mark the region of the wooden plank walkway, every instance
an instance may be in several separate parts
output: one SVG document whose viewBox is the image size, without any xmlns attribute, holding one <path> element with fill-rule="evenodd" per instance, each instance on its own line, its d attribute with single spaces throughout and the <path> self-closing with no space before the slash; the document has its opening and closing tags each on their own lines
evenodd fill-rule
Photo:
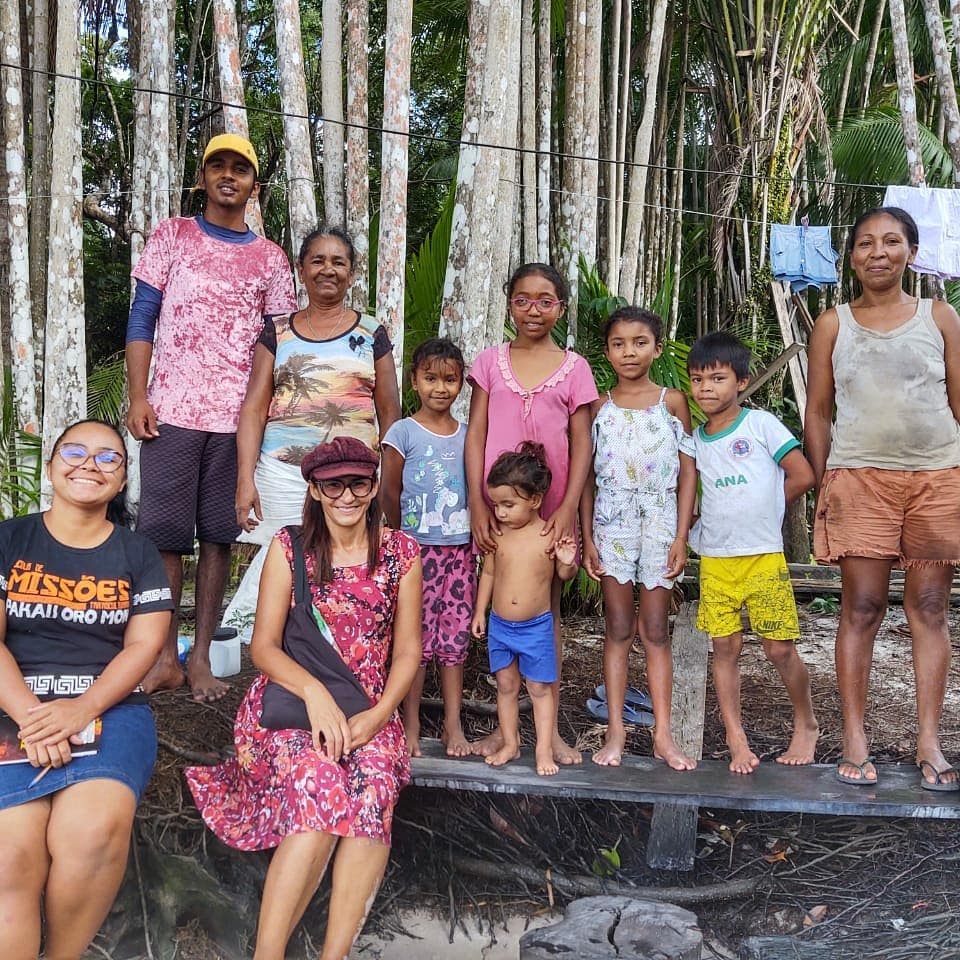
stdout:
<svg viewBox="0 0 960 960">
<path fill-rule="evenodd" d="M 695 771 L 676 773 L 651 757 L 625 757 L 621 767 L 601 767 L 591 763 L 587 754 L 581 766 L 563 767 L 555 777 L 541 777 L 536 774 L 532 747 L 523 749 L 519 760 L 495 769 L 476 757 L 448 758 L 440 741 L 420 740 L 424 755 L 411 761 L 415 786 L 501 794 L 521 794 L 572 799 L 600 799 L 648 804 L 667 802 L 717 809 L 833 815 L 960 820 L 960 793 L 934 793 L 920 788 L 920 773 L 913 765 L 879 764 L 880 781 L 876 787 L 845 786 L 835 779 L 835 765 L 825 764 L 790 768 L 767 760 L 750 776 L 738 776 L 729 772 L 726 761 L 702 760 Z"/>
</svg>

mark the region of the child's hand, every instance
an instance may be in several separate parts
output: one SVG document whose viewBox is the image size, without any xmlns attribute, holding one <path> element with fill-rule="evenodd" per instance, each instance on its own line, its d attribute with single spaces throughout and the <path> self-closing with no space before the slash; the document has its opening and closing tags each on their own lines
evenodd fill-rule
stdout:
<svg viewBox="0 0 960 960">
<path fill-rule="evenodd" d="M 669 579 L 676 579 L 683 573 L 688 557 L 688 551 L 685 537 L 677 537 L 671 546 L 668 555 L 666 577 Z"/>
<path fill-rule="evenodd" d="M 475 543 L 482 553 L 487 554 L 494 553 L 497 548 L 496 538 L 500 535 L 500 528 L 485 501 L 481 500 L 470 503 L 471 532 Z"/>
<path fill-rule="evenodd" d="M 474 638 L 481 639 L 485 636 L 485 615 L 478 613 L 474 617 L 471 623 L 471 633 Z"/>
<path fill-rule="evenodd" d="M 568 536 L 564 536 L 556 540 L 553 545 L 553 553 L 555 558 L 558 563 L 568 566 L 574 565 L 576 559 L 577 545 L 573 538 Z"/>
<path fill-rule="evenodd" d="M 606 572 L 600 561 L 598 549 L 592 539 L 584 541 L 583 550 L 582 564 L 589 577 L 599 582 L 601 577 L 605 575 Z"/>
</svg>

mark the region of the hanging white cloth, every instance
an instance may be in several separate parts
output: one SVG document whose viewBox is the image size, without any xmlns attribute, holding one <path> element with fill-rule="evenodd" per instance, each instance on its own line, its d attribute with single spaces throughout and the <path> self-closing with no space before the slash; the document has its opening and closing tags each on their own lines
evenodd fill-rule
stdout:
<svg viewBox="0 0 960 960">
<path fill-rule="evenodd" d="M 299 466 L 286 463 L 261 452 L 255 471 L 254 480 L 259 493 L 263 518 L 254 530 L 239 534 L 237 541 L 260 544 L 261 548 L 253 559 L 223 616 L 222 626 L 236 628 L 244 642 L 250 643 L 259 590 L 260 578 L 268 547 L 277 531 L 285 525 L 298 525 L 302 522 L 303 504 L 308 491 Z"/>
<path fill-rule="evenodd" d="M 960 190 L 956 189 L 891 185 L 886 188 L 883 205 L 901 208 L 909 213 L 917 223 L 919 234 L 919 244 L 916 258 L 910 267 L 917 273 L 928 274 L 944 279 L 960 279 Z"/>
</svg>

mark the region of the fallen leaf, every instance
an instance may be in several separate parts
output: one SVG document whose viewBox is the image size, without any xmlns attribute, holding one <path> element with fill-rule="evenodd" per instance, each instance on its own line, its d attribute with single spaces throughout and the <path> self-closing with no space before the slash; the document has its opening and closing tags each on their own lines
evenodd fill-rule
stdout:
<svg viewBox="0 0 960 960">
<path fill-rule="evenodd" d="M 828 911 L 828 905 L 818 905 L 810 908 L 803 920 L 803 926 L 807 928 L 811 927 L 821 922 L 825 917 Z"/>
<path fill-rule="evenodd" d="M 788 858 L 788 850 L 780 850 L 765 857 L 766 862 L 770 863 L 774 863 L 786 861 Z"/>
</svg>

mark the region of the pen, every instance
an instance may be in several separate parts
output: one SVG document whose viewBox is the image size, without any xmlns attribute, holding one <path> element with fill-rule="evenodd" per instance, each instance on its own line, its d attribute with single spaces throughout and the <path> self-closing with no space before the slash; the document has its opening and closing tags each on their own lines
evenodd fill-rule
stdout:
<svg viewBox="0 0 960 960">
<path fill-rule="evenodd" d="M 33 787 L 52 769 L 52 765 L 46 765 L 33 779 L 30 783 L 28 789 Z"/>
</svg>

